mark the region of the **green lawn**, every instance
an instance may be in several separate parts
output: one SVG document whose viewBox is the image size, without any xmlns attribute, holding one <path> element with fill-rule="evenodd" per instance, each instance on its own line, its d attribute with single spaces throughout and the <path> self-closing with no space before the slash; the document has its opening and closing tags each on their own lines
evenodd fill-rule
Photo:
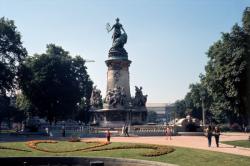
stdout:
<svg viewBox="0 0 250 166">
<path fill-rule="evenodd" d="M 237 141 L 224 141 L 223 143 L 231 145 L 233 145 L 241 147 L 250 148 L 250 141 L 248 140 L 239 140 Z"/>
<path fill-rule="evenodd" d="M 64 153 L 58 153 L 44 152 L 33 149 L 26 146 L 25 142 L 13 142 L 9 143 L 0 143 L 0 146 L 15 148 L 32 151 L 33 152 L 28 152 L 18 151 L 12 150 L 0 149 L 0 157 L 13 156 L 94 156 L 111 157 L 128 158 L 157 161 L 177 164 L 181 166 L 214 166 L 218 165 L 229 166 L 250 166 L 250 157 L 246 157 L 242 156 L 228 154 L 216 152 L 186 148 L 174 147 L 175 151 L 171 153 L 156 157 L 145 157 L 141 155 L 143 153 L 153 151 L 152 149 L 126 149 L 114 150 L 85 152 L 81 151 L 72 152 Z M 75 143 L 63 141 L 59 141 L 58 143 L 54 144 L 42 143 L 37 146 L 42 149 L 58 150 L 56 151 L 65 150 L 72 150 L 80 148 L 85 148 L 94 144 L 88 144 L 81 142 L 75 142 Z M 114 147 L 128 145 L 134 145 L 127 143 L 112 143 L 101 148 Z"/>
<path fill-rule="evenodd" d="M 1 135 L 2 134 L 6 133 L 4 134 L 16 133 L 16 131 L 14 130 L 0 130 Z"/>
</svg>

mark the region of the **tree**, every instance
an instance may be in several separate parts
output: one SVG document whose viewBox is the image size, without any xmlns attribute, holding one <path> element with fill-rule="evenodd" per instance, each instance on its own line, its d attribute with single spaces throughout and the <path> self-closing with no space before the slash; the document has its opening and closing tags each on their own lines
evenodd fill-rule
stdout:
<svg viewBox="0 0 250 166">
<path fill-rule="evenodd" d="M 203 88 L 201 84 L 202 83 L 198 83 L 194 84 L 190 84 L 189 88 L 190 90 L 190 92 L 186 95 L 185 100 L 187 105 L 187 109 L 188 107 L 191 111 L 190 114 L 194 117 L 200 119 L 202 119 L 202 96 L 201 96 Z"/>
<path fill-rule="evenodd" d="M 202 93 L 203 91 L 205 96 L 204 105 L 207 111 L 209 108 L 210 102 L 211 102 L 209 98 L 206 90 L 202 83 L 197 83 L 195 84 L 190 84 L 189 87 L 190 91 L 188 92 L 183 100 L 178 100 L 175 102 L 175 106 L 176 116 L 180 118 L 182 118 L 189 114 L 190 115 L 193 117 L 200 119 L 202 119 Z M 208 115 L 209 115 L 209 113 L 205 113 Z"/>
<path fill-rule="evenodd" d="M 91 94 L 92 82 L 89 77 L 86 70 L 85 61 L 79 56 L 72 58 L 67 51 L 60 47 L 50 43 L 47 47 L 46 53 L 42 54 L 41 55 L 37 54 L 32 57 L 28 57 L 25 61 L 21 66 L 19 74 L 19 84 L 21 89 L 23 93 L 37 110 L 37 115 L 42 117 L 46 117 L 51 124 L 54 121 L 66 119 L 70 118 L 74 119 L 77 114 L 77 109 L 82 101 L 88 101 Z"/>
<path fill-rule="evenodd" d="M 21 93 L 19 94 L 17 94 L 16 97 L 15 102 L 17 103 L 15 103 L 17 110 L 18 110 L 23 113 L 23 115 L 27 116 L 25 117 L 29 116 L 36 115 L 35 108 L 27 97 Z"/>
<path fill-rule="evenodd" d="M 204 97 L 203 103 L 206 110 L 206 118 L 209 122 L 224 123 L 228 122 L 232 123 L 237 122 L 240 124 L 247 124 L 247 119 L 250 123 L 250 57 L 250 8 L 248 7 L 244 10 L 242 22 L 243 22 L 243 28 L 236 24 L 233 26 L 231 32 L 227 33 L 222 33 L 221 39 L 214 43 L 208 50 L 207 55 L 209 59 L 205 68 L 205 75 L 200 75 L 200 83 L 190 85 L 190 90 L 186 95 L 184 100 L 177 101 L 176 104 L 180 109 L 182 114 L 190 112 L 194 117 L 201 118 L 202 101 L 201 98 Z M 203 93 L 204 96 L 200 95 Z"/>
<path fill-rule="evenodd" d="M 15 84 L 14 85 L 14 81 L 18 68 L 19 64 L 22 62 L 27 55 L 27 53 L 26 49 L 22 46 L 21 35 L 17 30 L 17 28 L 15 25 L 13 20 L 8 20 L 3 17 L 1 18 L 0 19 L 0 72 L 0 95 L 6 95 L 6 92 L 12 90 Z"/>
<path fill-rule="evenodd" d="M 186 105 L 185 100 L 177 100 L 174 104 L 173 113 L 174 111 L 174 118 L 184 118 L 186 116 L 186 112 L 187 108 Z"/>
<path fill-rule="evenodd" d="M 26 57 L 27 53 L 26 49 L 22 46 L 21 37 L 20 33 L 18 32 L 13 20 L 8 20 L 3 17 L 1 18 L 0 19 L 0 125 L 3 120 L 8 120 L 6 121 L 10 122 L 11 115 L 15 115 L 12 111 L 16 109 L 10 105 L 10 101 L 11 99 L 10 95 L 6 96 L 8 91 L 11 95 L 10 91 L 13 91 L 15 88 L 15 80 L 19 65 L 23 60 Z"/>
<path fill-rule="evenodd" d="M 244 92 L 245 92 L 244 97 L 244 101 L 248 115 L 248 123 L 250 123 L 250 91 L 250 59 L 250 9 L 248 6 L 244 11 L 242 20 L 243 24 L 243 28 L 246 36 L 247 45 L 246 43 L 246 48 L 248 56 L 246 58 L 247 65 L 246 72 L 246 88 Z"/>
<path fill-rule="evenodd" d="M 215 115 L 224 115 L 226 114 L 230 122 L 240 122 L 246 123 L 245 115 L 246 117 L 246 111 L 244 103 L 244 93 L 246 86 L 246 79 L 245 75 L 246 69 L 246 60 L 247 55 L 246 44 L 246 37 L 243 29 L 236 24 L 233 27 L 231 33 L 223 33 L 221 39 L 212 45 L 209 49 L 207 54 L 209 59 L 208 63 L 206 67 L 205 84 L 209 92 L 213 97 L 213 103 L 211 106 L 212 113 L 213 111 Z"/>
<path fill-rule="evenodd" d="M 0 111 L 1 109 L 0 114 L 0 131 L 1 129 L 1 125 L 4 120 L 6 120 L 7 116 L 8 118 L 9 103 L 9 98 L 6 96 L 0 95 Z"/>
</svg>

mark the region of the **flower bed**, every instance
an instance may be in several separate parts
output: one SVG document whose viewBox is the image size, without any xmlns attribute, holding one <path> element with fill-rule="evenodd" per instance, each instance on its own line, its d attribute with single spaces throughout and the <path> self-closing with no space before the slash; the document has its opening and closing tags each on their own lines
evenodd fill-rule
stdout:
<svg viewBox="0 0 250 166">
<path fill-rule="evenodd" d="M 82 142 L 83 142 L 87 144 L 95 143 L 95 145 L 83 148 L 79 148 L 72 150 L 51 150 L 46 148 L 42 148 L 38 147 L 38 144 L 43 143 L 50 143 L 54 144 L 59 142 L 51 140 L 50 140 L 35 140 L 33 141 L 29 141 L 25 144 L 29 147 L 36 150 L 45 152 L 54 153 L 64 153 L 80 151 L 86 152 L 95 151 L 117 150 L 126 149 L 152 149 L 152 151 L 140 154 L 143 156 L 148 157 L 154 157 L 170 153 L 174 151 L 175 149 L 171 147 L 165 146 L 155 145 L 151 145 L 137 144 L 127 145 L 112 147 L 103 147 L 109 144 L 111 143 L 109 142 L 105 142 L 93 141 L 85 142 L 81 140 L 79 141 Z"/>
<path fill-rule="evenodd" d="M 0 146 L 0 149 L 9 150 L 19 151 L 28 152 L 32 152 L 29 150 L 21 149 L 8 147 L 2 146 Z"/>
<path fill-rule="evenodd" d="M 29 141 L 25 144 L 29 147 L 33 149 L 45 152 L 54 153 L 65 153 L 69 152 L 84 151 L 89 149 L 96 148 L 107 145 L 110 143 L 108 142 L 88 142 L 80 141 L 88 144 L 91 143 L 96 143 L 98 144 L 93 146 L 82 148 L 80 148 L 72 150 L 54 150 L 56 151 L 44 148 L 40 148 L 39 149 L 38 144 L 43 143 L 54 143 L 52 144 L 58 143 L 57 141 L 49 140 L 36 140 L 32 141 Z"/>
<path fill-rule="evenodd" d="M 111 150 L 128 149 L 153 149 L 154 151 L 141 154 L 142 156 L 149 157 L 154 157 L 170 153 L 174 151 L 174 148 L 166 146 L 150 145 L 136 144 L 134 145 L 128 145 L 113 147 L 104 148 L 96 149 L 92 149 L 89 151 L 100 151 Z"/>
</svg>

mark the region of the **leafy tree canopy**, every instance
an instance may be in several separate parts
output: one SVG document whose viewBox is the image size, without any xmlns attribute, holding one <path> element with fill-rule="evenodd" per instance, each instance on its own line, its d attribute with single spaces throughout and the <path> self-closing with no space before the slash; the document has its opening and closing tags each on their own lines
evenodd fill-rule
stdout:
<svg viewBox="0 0 250 166">
<path fill-rule="evenodd" d="M 47 47 L 46 53 L 42 54 L 37 54 L 31 57 L 28 57 L 25 61 L 21 66 L 19 74 L 19 81 L 20 87 L 23 93 L 32 104 L 37 108 L 37 112 L 35 114 L 47 118 L 50 122 L 70 118 L 74 118 L 77 114 L 78 107 L 82 104 L 89 104 L 88 102 L 91 94 L 92 86 L 92 82 L 89 77 L 86 70 L 85 61 L 79 56 L 72 58 L 67 51 L 60 47 L 50 43 Z"/>
<path fill-rule="evenodd" d="M 13 20 L 8 20 L 3 17 L 1 18 L 0 19 L 0 72 L 0 95 L 6 95 L 6 92 L 12 90 L 14 86 L 14 79 L 20 63 L 26 57 L 27 53 L 26 49 L 22 46 L 21 35 L 17 30 Z"/>
</svg>

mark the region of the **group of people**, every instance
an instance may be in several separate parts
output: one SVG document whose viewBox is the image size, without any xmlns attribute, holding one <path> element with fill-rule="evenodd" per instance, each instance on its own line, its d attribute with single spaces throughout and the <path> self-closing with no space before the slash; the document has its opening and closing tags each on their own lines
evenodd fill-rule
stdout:
<svg viewBox="0 0 250 166">
<path fill-rule="evenodd" d="M 214 129 L 209 125 L 206 130 L 206 135 L 208 139 L 208 146 L 211 147 L 212 137 L 213 136 L 215 137 L 216 145 L 218 148 L 219 146 L 219 142 L 220 130 L 218 126 L 215 126 Z M 172 127 L 168 126 L 167 126 L 165 130 L 166 139 L 172 140 L 172 137 L 171 137 L 173 133 L 173 131 Z M 129 137 L 128 129 L 128 125 L 126 123 L 122 128 L 122 134 L 120 134 L 128 137 Z M 107 130 L 106 137 L 108 142 L 110 142 L 110 140 L 111 134 L 109 130 Z"/>
<path fill-rule="evenodd" d="M 209 125 L 206 130 L 206 134 L 208 141 L 208 147 L 211 147 L 212 140 L 212 136 L 216 137 L 215 138 L 216 146 L 219 147 L 219 139 L 221 132 L 220 134 L 220 130 L 218 126 L 215 126 L 213 129 L 211 125 Z"/>
</svg>

